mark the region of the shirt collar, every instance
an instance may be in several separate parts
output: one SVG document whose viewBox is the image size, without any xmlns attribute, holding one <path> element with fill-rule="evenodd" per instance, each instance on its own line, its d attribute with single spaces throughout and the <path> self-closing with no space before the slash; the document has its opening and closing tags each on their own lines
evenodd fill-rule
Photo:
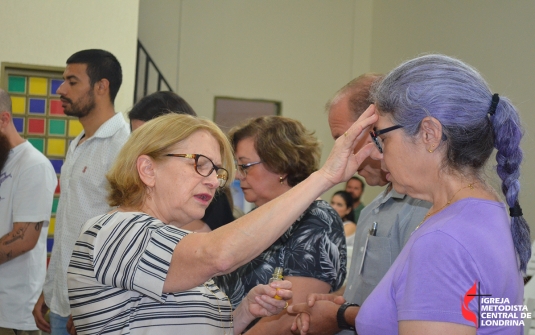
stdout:
<svg viewBox="0 0 535 335">
<path fill-rule="evenodd" d="M 100 126 L 92 137 L 88 139 L 88 141 L 94 138 L 105 138 L 113 136 L 117 131 L 126 125 L 126 121 L 121 113 L 116 113 L 113 117 L 109 119 Z M 79 140 L 85 135 L 85 130 L 83 130 L 76 139 Z"/>
<path fill-rule="evenodd" d="M 94 137 L 105 138 L 113 136 L 118 130 L 126 124 L 126 123 L 122 114 L 120 113 L 116 113 L 113 117 L 108 120 L 99 127 L 93 136 Z"/>
<path fill-rule="evenodd" d="M 385 189 L 382 194 L 382 198 L 381 203 L 382 204 L 389 200 L 390 198 L 399 199 L 403 200 L 406 196 L 405 194 L 401 194 L 397 192 L 396 192 L 391 183 L 389 183 Z M 387 190 L 391 189 L 390 190 L 390 191 Z"/>
</svg>

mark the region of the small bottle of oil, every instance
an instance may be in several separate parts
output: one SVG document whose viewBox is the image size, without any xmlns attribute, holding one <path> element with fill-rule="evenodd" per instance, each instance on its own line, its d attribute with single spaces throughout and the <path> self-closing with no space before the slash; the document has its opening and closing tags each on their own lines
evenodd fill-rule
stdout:
<svg viewBox="0 0 535 335">
<path fill-rule="evenodd" d="M 269 283 L 276 282 L 274 281 L 279 281 L 283 280 L 283 268 L 281 267 L 276 267 L 272 275 L 272 278 L 270 278 Z M 278 300 L 282 300 L 282 298 L 277 295 L 275 295 L 274 298 Z"/>
</svg>

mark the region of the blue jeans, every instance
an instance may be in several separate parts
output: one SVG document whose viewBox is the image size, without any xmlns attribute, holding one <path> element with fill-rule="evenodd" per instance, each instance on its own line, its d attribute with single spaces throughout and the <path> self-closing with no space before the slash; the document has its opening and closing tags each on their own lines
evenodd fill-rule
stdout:
<svg viewBox="0 0 535 335">
<path fill-rule="evenodd" d="M 67 330 L 66 325 L 69 318 L 67 315 L 67 317 L 63 317 L 59 315 L 52 312 L 50 312 L 51 335 L 70 335 Z"/>
</svg>

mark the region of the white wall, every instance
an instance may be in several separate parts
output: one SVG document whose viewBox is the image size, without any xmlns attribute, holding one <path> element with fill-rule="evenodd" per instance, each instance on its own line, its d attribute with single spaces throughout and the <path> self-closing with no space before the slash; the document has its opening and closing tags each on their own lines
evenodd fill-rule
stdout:
<svg viewBox="0 0 535 335">
<path fill-rule="evenodd" d="M 152 32 L 142 37 L 151 44 L 151 52 L 163 60 L 161 64 L 170 71 L 170 76 L 178 85 L 178 93 L 188 100 L 200 115 L 213 118 L 213 96 L 269 99 L 282 101 L 282 115 L 301 120 L 307 128 L 316 130 L 317 137 L 324 143 L 323 156 L 324 160 L 332 143 L 323 107 L 327 99 L 346 82 L 364 72 L 387 72 L 404 60 L 409 59 L 426 52 L 439 52 L 460 58 L 479 69 L 496 93 L 510 97 L 519 109 L 526 132 L 523 145 L 525 160 L 523 167 L 521 202 L 527 219 L 535 230 L 535 179 L 529 176 L 535 169 L 534 140 L 535 116 L 529 109 L 534 104 L 535 70 L 535 52 L 533 16 L 535 5 L 534 1 L 466 0 L 435 1 L 419 0 L 390 1 L 384 0 L 292 0 L 253 1 L 243 0 L 216 1 L 212 0 L 141 0 L 140 15 L 150 17 L 157 17 L 159 21 L 147 20 L 143 25 Z M 364 202 L 368 203 L 381 189 L 368 187 L 364 195 Z M 177 38 L 179 42 L 178 53 L 172 44 Z M 140 39 L 144 28 L 140 17 Z M 331 191 L 323 197 L 329 200 Z M 165 60 L 166 53 L 171 59 Z"/>
<path fill-rule="evenodd" d="M 150 55 L 174 91 L 177 91 L 178 85 L 179 69 L 180 23 L 182 0 L 140 0 L 139 7 L 139 14 L 138 37 L 142 44 L 148 51 Z"/>
<path fill-rule="evenodd" d="M 373 15 L 371 69 L 380 72 L 387 72 L 404 60 L 410 59 L 422 53 L 437 52 L 460 58 L 478 69 L 483 75 L 494 92 L 510 98 L 519 110 L 525 130 L 525 134 L 522 146 L 525 159 L 522 167 L 520 204 L 532 231 L 535 231 L 535 179 L 532 175 L 535 171 L 535 115 L 533 111 L 535 104 L 535 52 L 533 15 L 535 11 L 535 1 L 474 0 L 470 1 L 461 0 L 439 1 L 406 0 L 400 1 L 375 0 L 373 4 Z M 497 191 L 501 194 L 500 185 L 494 181 Z M 496 172 L 490 172 L 488 176 L 496 176 Z M 496 164 L 494 158 L 491 163 Z"/>
<path fill-rule="evenodd" d="M 369 65 L 369 25 L 364 24 L 371 19 L 371 1 L 356 2 L 346 0 L 320 1 L 298 0 L 249 1 L 239 0 L 220 1 L 202 0 L 184 0 L 182 4 L 180 34 L 179 77 L 178 93 L 190 103 L 200 115 L 213 118 L 214 96 L 224 96 L 252 99 L 256 98 L 282 101 L 282 115 L 300 120 L 309 129 L 315 130 L 316 134 L 323 144 L 323 160 L 325 160 L 333 143 L 328 126 L 324 106 L 327 100 L 340 88 L 354 77 L 354 71 L 364 71 Z M 367 29 L 354 30 L 355 25 L 364 25 Z M 366 20 L 356 20 L 357 14 L 363 16 Z M 330 193 L 324 197 L 330 200 Z"/>
<path fill-rule="evenodd" d="M 41 1 L 25 0 L 2 0 L 0 8 L 0 62 L 26 63 L 34 65 L 57 66 L 63 67 L 68 57 L 75 52 L 85 49 L 94 48 L 104 49 L 114 54 L 122 65 L 123 75 L 123 83 L 115 102 L 116 111 L 124 111 L 132 106 L 135 71 L 135 65 L 139 0 L 88 0 L 84 1 L 54 0 Z"/>
</svg>

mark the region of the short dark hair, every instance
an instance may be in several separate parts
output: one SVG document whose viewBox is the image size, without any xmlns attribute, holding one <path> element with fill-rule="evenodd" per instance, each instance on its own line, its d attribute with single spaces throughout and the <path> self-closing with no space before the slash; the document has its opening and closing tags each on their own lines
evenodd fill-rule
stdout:
<svg viewBox="0 0 535 335">
<path fill-rule="evenodd" d="M 365 185 L 364 181 L 360 178 L 356 176 L 352 176 L 348 181 L 349 183 L 349 180 L 356 180 L 360 182 L 361 184 L 362 191 L 364 191 L 365 187 Z"/>
<path fill-rule="evenodd" d="M 146 122 L 162 115 L 170 113 L 185 114 L 196 116 L 197 115 L 191 106 L 181 97 L 175 93 L 170 91 L 159 91 L 146 96 L 137 102 L 132 108 L 128 114 L 129 120 L 140 120 Z"/>
<path fill-rule="evenodd" d="M 89 49 L 87 50 L 83 50 L 75 53 L 68 58 L 66 62 L 68 64 L 86 64 L 87 66 L 86 72 L 89 77 L 91 86 L 102 79 L 106 78 L 109 82 L 110 99 L 113 104 L 122 82 L 122 71 L 120 63 L 114 55 L 107 51 L 99 49 Z"/>
</svg>

